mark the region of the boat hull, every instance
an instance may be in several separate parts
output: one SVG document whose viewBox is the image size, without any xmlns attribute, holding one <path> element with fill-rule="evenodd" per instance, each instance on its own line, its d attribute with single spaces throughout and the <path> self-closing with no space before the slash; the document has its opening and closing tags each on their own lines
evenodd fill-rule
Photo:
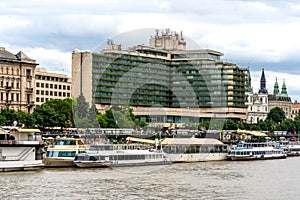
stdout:
<svg viewBox="0 0 300 200">
<path fill-rule="evenodd" d="M 127 167 L 140 166 L 144 166 L 161 165 L 170 165 L 171 163 L 171 161 L 167 161 L 153 162 L 142 162 L 138 163 L 124 162 L 120 162 L 116 161 L 112 162 L 96 162 L 90 161 L 92 162 L 86 161 L 82 161 L 80 162 L 75 162 L 75 165 L 81 168 L 92 168 L 117 167 Z"/>
<path fill-rule="evenodd" d="M 288 157 L 285 155 L 280 155 L 276 156 L 232 156 L 228 157 L 229 160 L 236 161 L 242 161 L 257 160 L 264 160 L 279 159 L 285 159 Z"/>
<path fill-rule="evenodd" d="M 166 155 L 170 158 L 173 163 L 184 162 L 188 163 L 193 162 L 203 162 L 214 161 L 218 161 L 227 160 L 227 153 L 196 153 L 194 154 L 168 154 Z"/>
<path fill-rule="evenodd" d="M 73 167 L 74 165 L 74 158 L 70 159 L 56 158 L 44 158 L 43 161 L 44 167 Z"/>
<path fill-rule="evenodd" d="M 43 168 L 43 165 L 41 160 L 37 160 L 35 161 L 1 161 L 0 164 L 0 170 L 1 172 L 18 171 L 30 171 L 39 170 Z"/>
</svg>

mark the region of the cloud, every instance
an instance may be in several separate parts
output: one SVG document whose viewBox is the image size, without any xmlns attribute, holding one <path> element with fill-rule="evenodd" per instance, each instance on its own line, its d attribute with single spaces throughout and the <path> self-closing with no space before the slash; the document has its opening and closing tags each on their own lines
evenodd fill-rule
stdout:
<svg viewBox="0 0 300 200">
<path fill-rule="evenodd" d="M 71 52 L 76 48 L 83 50 L 93 50 L 105 43 L 106 39 L 115 37 L 121 41 L 116 41 L 125 45 L 133 44 L 127 41 L 122 41 L 122 33 L 138 29 L 158 28 L 162 29 L 169 28 L 178 32 L 183 31 L 184 37 L 192 39 L 194 48 L 206 48 L 223 52 L 225 61 L 236 63 L 240 66 L 247 66 L 256 71 L 260 70 L 262 65 L 276 73 L 284 71 L 290 74 L 300 74 L 300 53 L 300 4 L 296 1 L 282 1 L 222 0 L 193 0 L 187 1 L 175 0 L 171 1 L 163 0 L 146 1 L 134 0 L 121 1 L 117 0 L 91 0 L 87 1 L 75 0 L 45 0 L 41 1 L 35 0 L 18 1 L 14 0 L 2 0 L 0 4 L 0 35 L 1 39 L 0 46 L 13 47 L 18 50 L 31 49 L 32 57 L 45 66 L 60 67 L 60 62 L 64 66 L 70 63 Z M 141 36 L 134 35 L 139 43 L 147 44 L 149 37 L 152 33 L 142 31 Z M 60 61 L 53 59 L 54 55 L 58 56 Z M 298 90 L 293 90 L 294 84 L 292 84 L 291 93 Z M 66 56 L 64 62 L 62 56 Z M 70 65 L 66 67 L 70 70 Z M 37 49 L 44 54 L 38 52 Z"/>
<path fill-rule="evenodd" d="M 47 69 L 50 72 L 56 72 L 71 75 L 71 53 L 69 52 L 63 52 L 59 51 L 56 49 L 33 48 L 28 48 L 30 49 L 24 49 L 24 53 L 30 57 L 35 59 L 39 65 L 38 67 L 42 67 Z"/>
</svg>

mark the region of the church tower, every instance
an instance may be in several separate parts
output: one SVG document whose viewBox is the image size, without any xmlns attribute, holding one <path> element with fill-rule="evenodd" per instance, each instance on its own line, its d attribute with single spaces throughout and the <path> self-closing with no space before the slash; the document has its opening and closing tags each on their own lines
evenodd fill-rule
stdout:
<svg viewBox="0 0 300 200">
<path fill-rule="evenodd" d="M 283 83 L 281 93 L 282 96 L 288 96 L 287 92 L 287 88 L 285 82 L 285 80 L 283 80 Z"/>
<path fill-rule="evenodd" d="M 260 81 L 260 85 L 259 94 L 267 94 L 268 93 L 266 87 L 266 80 L 264 70 L 264 68 L 262 68 L 262 73 Z"/>
<path fill-rule="evenodd" d="M 276 76 L 276 81 L 274 87 L 273 93 L 275 94 L 279 94 L 279 86 L 277 81 L 277 77 Z"/>
</svg>

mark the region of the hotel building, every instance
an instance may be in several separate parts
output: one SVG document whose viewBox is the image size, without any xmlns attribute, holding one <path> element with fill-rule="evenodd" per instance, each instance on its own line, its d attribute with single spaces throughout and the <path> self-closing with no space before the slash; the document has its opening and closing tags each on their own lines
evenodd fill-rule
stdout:
<svg viewBox="0 0 300 200">
<path fill-rule="evenodd" d="M 135 114 L 141 119 L 153 124 L 157 124 L 166 127 L 173 123 L 179 126 L 185 124 L 199 122 L 215 118 L 241 120 L 246 120 L 247 105 L 245 105 L 246 99 L 245 92 L 249 86 L 247 80 L 248 69 L 239 67 L 235 64 L 222 61 L 221 57 L 223 53 L 208 49 L 186 50 L 186 41 L 182 35 L 175 32 L 171 32 L 167 29 L 163 34 L 158 32 L 149 40 L 149 46 L 140 45 L 122 51 L 121 45 L 114 44 L 112 40 L 108 40 L 107 47 L 100 52 L 81 52 L 75 49 L 72 55 L 72 93 L 75 98 L 82 94 L 90 104 L 95 104 L 99 111 L 103 112 L 113 106 L 123 105 L 132 107 Z"/>
<path fill-rule="evenodd" d="M 35 88 L 36 100 L 35 98 L 36 105 L 40 105 L 51 99 L 60 99 L 71 98 L 71 88 L 72 84 L 71 82 L 71 78 L 64 74 L 62 74 L 47 72 L 47 70 L 43 68 L 36 68 L 35 75 Z"/>
<path fill-rule="evenodd" d="M 35 77 L 34 78 L 35 70 L 37 65 L 36 61 L 30 58 L 25 54 L 21 51 L 16 54 L 11 53 L 4 48 L 0 46 L 0 109 L 7 108 L 17 110 L 21 110 L 25 112 L 32 113 L 34 108 L 35 95 L 34 91 Z"/>
</svg>

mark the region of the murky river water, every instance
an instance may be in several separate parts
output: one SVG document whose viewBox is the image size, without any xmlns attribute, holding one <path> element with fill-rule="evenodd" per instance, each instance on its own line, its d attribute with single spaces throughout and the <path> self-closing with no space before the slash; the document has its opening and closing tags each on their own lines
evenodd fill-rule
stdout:
<svg viewBox="0 0 300 200">
<path fill-rule="evenodd" d="M 254 199 L 256 200 L 277 199 L 295 200 L 300 199 L 300 156 L 283 160 L 252 161 L 236 162 L 230 161 L 198 163 L 176 164 L 165 166 L 104 169 L 99 168 L 95 169 L 79 169 L 75 168 L 45 169 L 38 171 L 16 172 L 10 172 L 0 173 L 0 199 L 100 199 L 207 199 Z"/>
</svg>

